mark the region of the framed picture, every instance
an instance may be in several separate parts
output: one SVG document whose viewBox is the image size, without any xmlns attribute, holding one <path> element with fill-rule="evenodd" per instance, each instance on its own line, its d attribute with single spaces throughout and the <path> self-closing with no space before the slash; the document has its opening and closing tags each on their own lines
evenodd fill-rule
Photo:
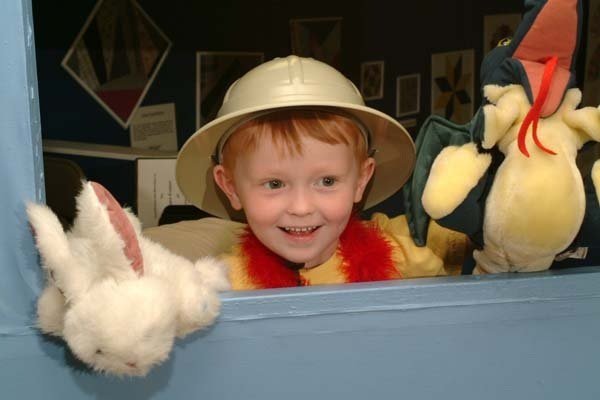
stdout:
<svg viewBox="0 0 600 400">
<path fill-rule="evenodd" d="M 440 115 L 458 124 L 463 124 L 469 121 L 473 115 L 473 108 L 474 94 L 473 90 L 474 80 L 474 53 L 473 49 L 442 53 L 432 54 L 431 93 L 431 113 Z"/>
<path fill-rule="evenodd" d="M 229 86 L 247 72 L 264 61 L 264 53 L 260 52 L 209 52 L 201 51 L 197 52 L 196 63 L 196 128 L 198 129 L 203 125 L 216 117 L 218 111 L 221 106 L 224 97 Z"/>
<path fill-rule="evenodd" d="M 583 98 L 582 105 L 597 107 L 600 103 L 600 0 L 590 0 L 589 7 L 588 21 L 587 44 L 585 70 L 583 88 Z"/>
<path fill-rule="evenodd" d="M 135 111 L 142 101 L 168 53 L 172 44 L 135 0 L 99 0 L 62 61 L 61 65 L 123 128 L 127 128 Z"/>
<path fill-rule="evenodd" d="M 483 53 L 484 55 L 497 46 L 502 39 L 509 38 L 513 36 L 522 19 L 521 14 L 516 13 L 514 14 L 496 14 L 484 16 L 484 24 Z"/>
<path fill-rule="evenodd" d="M 396 79 L 396 117 L 403 117 L 405 116 L 419 113 L 420 109 L 420 74 L 412 74 L 410 75 L 398 76 Z"/>
<path fill-rule="evenodd" d="M 369 61 L 361 64 L 361 72 L 360 89 L 363 96 L 364 100 L 373 100 L 382 99 L 384 92 L 383 88 L 384 80 L 384 61 Z"/>
<path fill-rule="evenodd" d="M 310 57 L 324 62 L 338 69 L 341 67 L 341 49 L 342 17 L 324 17 L 322 18 L 290 19 L 290 30 L 292 54 L 304 57 Z"/>
</svg>

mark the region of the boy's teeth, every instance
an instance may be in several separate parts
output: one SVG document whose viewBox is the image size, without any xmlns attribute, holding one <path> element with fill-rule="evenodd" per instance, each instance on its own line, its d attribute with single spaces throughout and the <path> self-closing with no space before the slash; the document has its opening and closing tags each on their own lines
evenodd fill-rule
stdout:
<svg viewBox="0 0 600 400">
<path fill-rule="evenodd" d="M 289 232 L 299 233 L 300 232 L 308 232 L 312 231 L 317 228 L 315 227 L 284 227 L 285 230 Z"/>
</svg>

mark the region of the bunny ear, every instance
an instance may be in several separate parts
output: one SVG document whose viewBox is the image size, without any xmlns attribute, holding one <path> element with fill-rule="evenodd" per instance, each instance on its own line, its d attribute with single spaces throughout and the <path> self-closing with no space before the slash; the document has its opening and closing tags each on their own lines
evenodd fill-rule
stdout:
<svg viewBox="0 0 600 400">
<path fill-rule="evenodd" d="M 55 282 L 57 287 L 64 292 L 67 300 L 81 295 L 91 285 L 92 277 L 86 269 L 81 267 L 81 263 L 77 256 L 77 251 L 73 251 L 70 241 L 57 217 L 50 208 L 44 205 L 29 203 L 26 208 L 28 216 L 42 260 L 42 265 L 49 273 L 51 280 Z"/>
<path fill-rule="evenodd" d="M 139 276 L 143 275 L 143 259 L 135 230 L 128 217 L 125 212 L 108 190 L 98 183 L 94 182 L 90 183 L 98 199 L 106 208 L 111 224 L 119 236 L 123 241 L 125 245 L 124 250 L 125 255 L 129 260 L 132 268 Z"/>
</svg>

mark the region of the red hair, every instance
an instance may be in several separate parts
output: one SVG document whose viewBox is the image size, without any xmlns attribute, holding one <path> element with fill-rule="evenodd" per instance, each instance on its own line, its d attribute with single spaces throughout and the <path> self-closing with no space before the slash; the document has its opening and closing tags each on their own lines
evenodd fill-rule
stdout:
<svg viewBox="0 0 600 400">
<path fill-rule="evenodd" d="M 222 165 L 232 172 L 238 155 L 242 153 L 255 150 L 260 140 L 266 139 L 271 140 L 282 155 L 302 155 L 302 137 L 309 137 L 328 144 L 344 144 L 350 147 L 354 152 L 357 162 L 361 163 L 368 158 L 367 147 L 364 136 L 357 124 L 350 119 L 335 113 L 315 110 L 289 109 L 266 114 L 250 120 L 239 127 L 227 140 L 222 150 Z"/>
</svg>

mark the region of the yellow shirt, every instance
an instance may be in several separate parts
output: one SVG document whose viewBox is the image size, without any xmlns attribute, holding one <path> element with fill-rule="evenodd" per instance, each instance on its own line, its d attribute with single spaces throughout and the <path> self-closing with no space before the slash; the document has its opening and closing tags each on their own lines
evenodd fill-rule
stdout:
<svg viewBox="0 0 600 400">
<path fill-rule="evenodd" d="M 391 218 L 379 213 L 375 213 L 371 220 L 379 229 L 383 236 L 392 246 L 392 260 L 397 270 L 403 278 L 410 278 L 459 274 L 466 254 L 470 250 L 470 242 L 466 235 L 442 227 L 431 221 L 429 228 L 426 247 L 419 247 L 415 245 L 411 237 L 405 215 Z M 332 257 L 323 264 L 310 268 L 304 268 L 299 270 L 300 279 L 312 285 L 346 283 L 346 278 L 341 268 L 343 261 L 337 251 Z M 235 245 L 229 254 L 222 256 L 229 266 L 229 277 L 233 290 L 244 290 L 259 289 L 248 276 L 245 257 L 242 253 L 239 245 Z"/>
</svg>

